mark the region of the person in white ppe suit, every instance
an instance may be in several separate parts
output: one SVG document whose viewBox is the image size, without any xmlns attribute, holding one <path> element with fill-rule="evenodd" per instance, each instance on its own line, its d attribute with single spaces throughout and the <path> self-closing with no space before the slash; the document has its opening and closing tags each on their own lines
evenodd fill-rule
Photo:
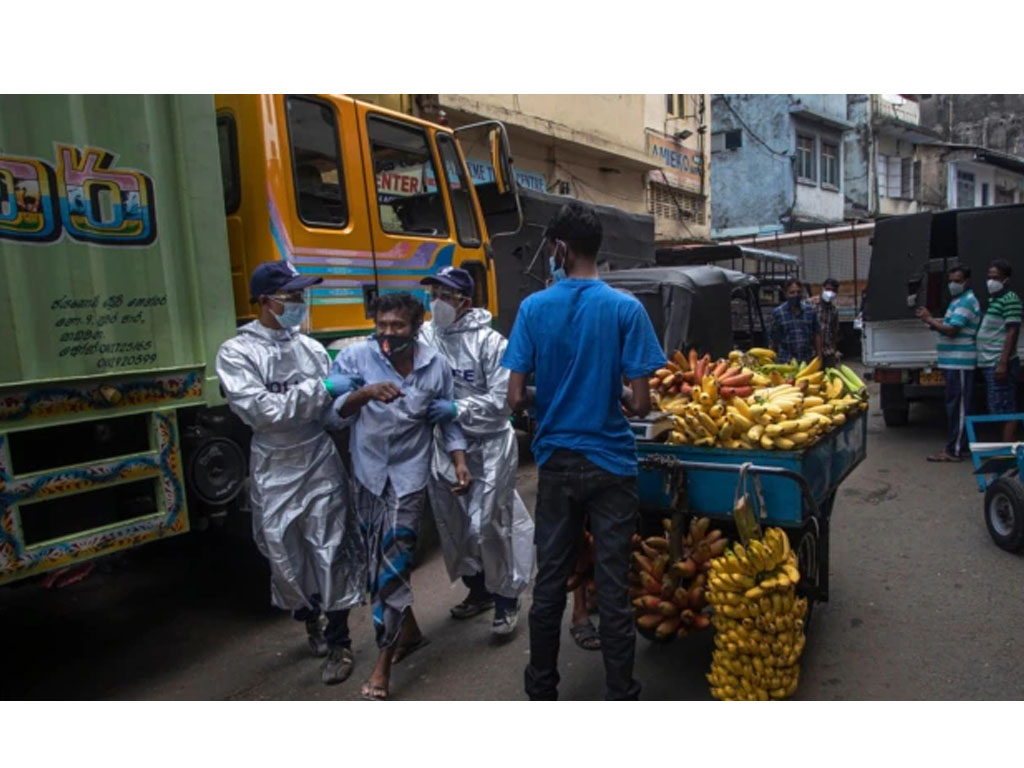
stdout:
<svg viewBox="0 0 1024 768">
<path fill-rule="evenodd" d="M 467 439 L 466 460 L 475 482 L 466 495 L 453 494 L 454 468 L 440 441 L 435 440 L 428 493 L 448 573 L 453 582 L 460 577 L 469 590 L 468 597 L 450 610 L 453 618 L 466 619 L 494 607 L 492 633 L 510 635 L 518 624 L 519 596 L 528 586 L 533 566 L 533 522 L 515 487 L 518 463 L 518 447 L 506 398 L 510 371 L 499 364 L 508 341 L 491 327 L 491 313 L 471 305 L 475 287 L 471 274 L 460 268 L 447 267 L 420 282 L 431 287 L 431 321 L 420 330 L 420 341 L 440 351 L 451 365 L 455 385 L 454 400 L 434 402 L 429 417 L 434 424 L 456 423 Z"/>
<path fill-rule="evenodd" d="M 254 541 L 271 566 L 271 604 L 293 612 L 294 618 L 305 622 L 310 646 L 317 657 L 325 657 L 320 676 L 325 685 L 340 683 L 352 673 L 353 659 L 348 628 L 348 609 L 361 603 L 366 572 L 358 528 L 350 500 L 348 478 L 337 449 L 325 428 L 341 428 L 337 398 L 363 384 L 353 376 L 329 375 L 330 359 L 322 344 L 297 331 L 306 315 L 303 290 L 323 279 L 302 276 L 287 261 L 264 263 L 254 270 L 250 283 L 251 301 L 259 305 L 259 318 L 239 328 L 236 336 L 220 346 L 215 368 L 232 411 L 252 429 L 250 476 Z M 321 628 L 321 613 L 326 613 L 326 629 Z"/>
</svg>

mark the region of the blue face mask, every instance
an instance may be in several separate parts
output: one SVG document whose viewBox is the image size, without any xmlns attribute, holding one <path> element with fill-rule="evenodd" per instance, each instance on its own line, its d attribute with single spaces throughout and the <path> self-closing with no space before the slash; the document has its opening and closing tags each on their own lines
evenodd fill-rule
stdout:
<svg viewBox="0 0 1024 768">
<path fill-rule="evenodd" d="M 307 309 L 305 302 L 282 302 L 284 310 L 280 315 L 271 311 L 278 323 L 284 328 L 295 328 L 300 326 L 306 317 Z"/>
<path fill-rule="evenodd" d="M 556 262 L 554 256 L 549 256 L 549 268 L 553 281 L 556 282 L 566 279 L 567 275 L 563 267 L 556 266 Z"/>
</svg>

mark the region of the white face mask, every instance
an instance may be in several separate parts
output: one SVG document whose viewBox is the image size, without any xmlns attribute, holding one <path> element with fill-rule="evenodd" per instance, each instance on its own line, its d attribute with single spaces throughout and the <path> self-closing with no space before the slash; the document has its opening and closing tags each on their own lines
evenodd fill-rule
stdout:
<svg viewBox="0 0 1024 768">
<path fill-rule="evenodd" d="M 956 297 L 962 294 L 965 289 L 965 284 L 958 282 L 951 282 L 947 285 L 951 296 Z"/>
<path fill-rule="evenodd" d="M 433 323 L 440 328 L 446 328 L 450 326 L 455 322 L 457 314 L 457 310 L 444 300 L 439 298 L 434 298 L 430 303 L 430 307 Z"/>
<path fill-rule="evenodd" d="M 271 311 L 278 323 L 281 327 L 290 329 L 299 328 L 306 317 L 307 309 L 305 302 L 281 302 L 284 309 L 283 313 L 278 314 Z"/>
<path fill-rule="evenodd" d="M 1004 285 L 1002 281 L 990 279 L 986 283 L 989 294 L 994 294 L 999 292 L 1003 289 Z"/>
<path fill-rule="evenodd" d="M 826 302 L 831 303 L 835 299 L 836 295 L 835 291 L 830 290 L 826 290 L 821 293 L 821 299 Z"/>
</svg>

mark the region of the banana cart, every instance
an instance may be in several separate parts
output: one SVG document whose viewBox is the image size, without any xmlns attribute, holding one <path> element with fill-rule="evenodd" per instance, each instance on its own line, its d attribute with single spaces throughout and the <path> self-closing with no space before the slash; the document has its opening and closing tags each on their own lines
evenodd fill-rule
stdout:
<svg viewBox="0 0 1024 768">
<path fill-rule="evenodd" d="M 823 435 L 819 441 L 801 451 L 734 450 L 638 441 L 639 461 L 638 492 L 644 525 L 652 528 L 664 517 L 706 516 L 726 527 L 733 525 L 733 507 L 738 485 L 753 487 L 761 526 L 779 526 L 788 533 L 801 571 L 800 589 L 811 601 L 827 601 L 829 581 L 829 537 L 830 521 L 839 485 L 866 457 L 867 420 L 865 413 L 859 413 L 844 425 Z M 1019 488 L 1019 497 L 1024 504 L 1024 488 Z"/>
<path fill-rule="evenodd" d="M 987 423 L 1002 423 L 1013 421 L 1024 424 L 1024 413 L 967 416 L 966 427 L 974 469 L 979 489 L 984 495 L 984 510 L 986 526 L 992 539 L 1000 548 L 1012 552 L 1020 552 L 1024 547 L 1024 486 L 1021 481 L 1024 471 L 1024 443 L 982 442 L 978 440 L 977 425 Z"/>
</svg>

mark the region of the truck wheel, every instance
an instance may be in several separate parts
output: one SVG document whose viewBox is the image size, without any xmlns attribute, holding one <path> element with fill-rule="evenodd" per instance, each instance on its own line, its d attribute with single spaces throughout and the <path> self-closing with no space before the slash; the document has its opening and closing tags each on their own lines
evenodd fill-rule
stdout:
<svg viewBox="0 0 1024 768">
<path fill-rule="evenodd" d="M 1024 487 L 1016 477 L 996 479 L 988 488 L 985 494 L 985 521 L 990 536 L 999 547 L 1010 552 L 1019 552 L 1024 546 Z"/>
<path fill-rule="evenodd" d="M 906 426 L 909 421 L 909 404 L 908 406 L 893 408 L 887 408 L 883 409 L 883 416 L 884 422 L 887 427 L 899 427 Z"/>
</svg>

